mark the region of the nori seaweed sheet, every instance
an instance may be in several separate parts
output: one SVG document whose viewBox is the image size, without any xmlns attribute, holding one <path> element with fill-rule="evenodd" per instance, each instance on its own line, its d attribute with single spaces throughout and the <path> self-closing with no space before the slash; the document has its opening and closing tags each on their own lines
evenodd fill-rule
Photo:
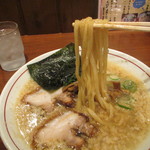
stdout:
<svg viewBox="0 0 150 150">
<path fill-rule="evenodd" d="M 55 53 L 44 59 L 38 62 L 31 64 L 30 64 L 27 66 L 30 74 L 34 81 L 35 81 L 42 87 L 47 90 L 53 90 L 58 89 L 58 88 L 69 84 L 77 80 L 75 74 L 75 56 L 74 45 L 72 42 L 65 47 L 61 49 Z"/>
</svg>

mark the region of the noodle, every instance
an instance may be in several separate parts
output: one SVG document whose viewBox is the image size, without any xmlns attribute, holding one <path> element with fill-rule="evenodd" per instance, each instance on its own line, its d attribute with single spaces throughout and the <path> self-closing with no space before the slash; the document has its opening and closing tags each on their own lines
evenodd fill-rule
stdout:
<svg viewBox="0 0 150 150">
<path fill-rule="evenodd" d="M 88 105 L 89 109 L 95 111 L 95 100 L 96 100 L 100 103 L 101 107 L 105 108 L 106 109 L 108 107 L 105 100 L 108 98 L 107 92 L 106 81 L 107 62 L 108 46 L 108 30 L 104 28 L 98 29 L 94 29 L 93 26 L 94 22 L 99 22 L 102 24 L 107 22 L 104 20 L 93 20 L 93 19 L 89 17 L 85 19 L 80 20 L 82 21 L 77 20 L 75 21 L 74 28 L 75 43 L 76 63 L 76 76 L 78 81 L 79 89 L 78 97 L 79 99 L 77 103 L 77 109 L 80 110 L 82 106 Z M 81 55 L 81 61 L 80 63 L 79 47 L 80 45 L 82 50 Z M 80 72 L 80 65 L 81 67 L 81 75 Z"/>
</svg>

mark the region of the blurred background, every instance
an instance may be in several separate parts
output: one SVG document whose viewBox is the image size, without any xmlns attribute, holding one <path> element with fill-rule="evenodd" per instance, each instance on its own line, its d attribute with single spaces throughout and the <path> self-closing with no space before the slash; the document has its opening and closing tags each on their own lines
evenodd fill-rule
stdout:
<svg viewBox="0 0 150 150">
<path fill-rule="evenodd" d="M 89 16 L 93 18 L 100 18 L 107 19 L 110 21 L 123 21 L 136 22 L 140 21 L 145 22 L 150 22 L 150 0 L 0 0 L 0 21 L 4 21 L 8 20 L 17 22 L 19 26 L 20 31 L 22 35 L 44 34 L 57 33 L 61 33 L 72 32 L 73 30 L 72 26 L 72 22 L 77 19 L 81 19 Z"/>
<path fill-rule="evenodd" d="M 84 17 L 90 16 L 94 18 L 97 18 L 98 14 L 98 0 L 0 0 L 0 21 L 4 21 L 9 20 L 17 22 L 19 26 L 20 31 L 22 35 L 41 34 L 56 33 L 63 32 L 61 33 L 69 32 L 73 32 L 72 23 L 76 19 L 86 18 Z"/>
</svg>

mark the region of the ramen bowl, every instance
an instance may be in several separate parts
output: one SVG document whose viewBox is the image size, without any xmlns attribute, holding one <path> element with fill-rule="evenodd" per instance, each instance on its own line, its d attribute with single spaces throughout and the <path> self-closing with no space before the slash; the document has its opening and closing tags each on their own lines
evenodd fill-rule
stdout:
<svg viewBox="0 0 150 150">
<path fill-rule="evenodd" d="M 56 52 L 59 50 L 54 50 L 54 51 L 46 53 L 32 60 L 20 68 L 10 79 L 7 83 L 3 90 L 1 94 L 0 105 L 0 129 L 1 137 L 6 147 L 10 150 L 29 150 L 31 149 L 29 145 L 26 142 L 21 135 L 17 126 L 17 124 L 15 114 L 15 104 L 21 89 L 30 78 L 29 71 L 28 73 L 27 65 L 41 60 Z M 148 90 L 150 90 L 150 68 L 135 58 L 124 53 L 111 49 L 109 49 L 109 51 L 108 60 L 114 62 L 118 64 L 122 67 L 130 71 L 136 77 L 142 80 Z M 148 150 L 150 147 L 150 133 L 145 140 L 138 146 L 137 150 Z"/>
</svg>

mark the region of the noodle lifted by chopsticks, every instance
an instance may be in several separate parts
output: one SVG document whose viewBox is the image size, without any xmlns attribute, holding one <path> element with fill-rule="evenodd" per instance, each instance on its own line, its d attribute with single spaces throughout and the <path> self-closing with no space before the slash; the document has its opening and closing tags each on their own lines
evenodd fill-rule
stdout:
<svg viewBox="0 0 150 150">
<path fill-rule="evenodd" d="M 78 110 L 81 110 L 81 107 L 87 105 L 91 110 L 95 111 L 95 100 L 99 102 L 101 106 L 101 107 L 106 108 L 106 103 L 105 99 L 107 99 L 108 95 L 107 96 L 106 78 L 107 64 L 108 44 L 108 29 L 104 28 L 95 28 L 94 29 L 93 24 L 97 22 L 103 24 L 107 23 L 107 21 L 105 20 L 97 20 L 99 19 L 94 20 L 89 17 L 85 19 L 80 20 L 82 21 L 77 20 L 75 21 L 74 26 L 75 47 L 76 59 L 76 75 L 78 82 L 79 91 L 78 96 L 77 106 L 76 106 Z M 81 59 L 80 61 L 79 47 L 80 45 L 82 50 L 81 53 Z M 80 71 L 80 65 L 81 67 L 81 74 Z"/>
</svg>

